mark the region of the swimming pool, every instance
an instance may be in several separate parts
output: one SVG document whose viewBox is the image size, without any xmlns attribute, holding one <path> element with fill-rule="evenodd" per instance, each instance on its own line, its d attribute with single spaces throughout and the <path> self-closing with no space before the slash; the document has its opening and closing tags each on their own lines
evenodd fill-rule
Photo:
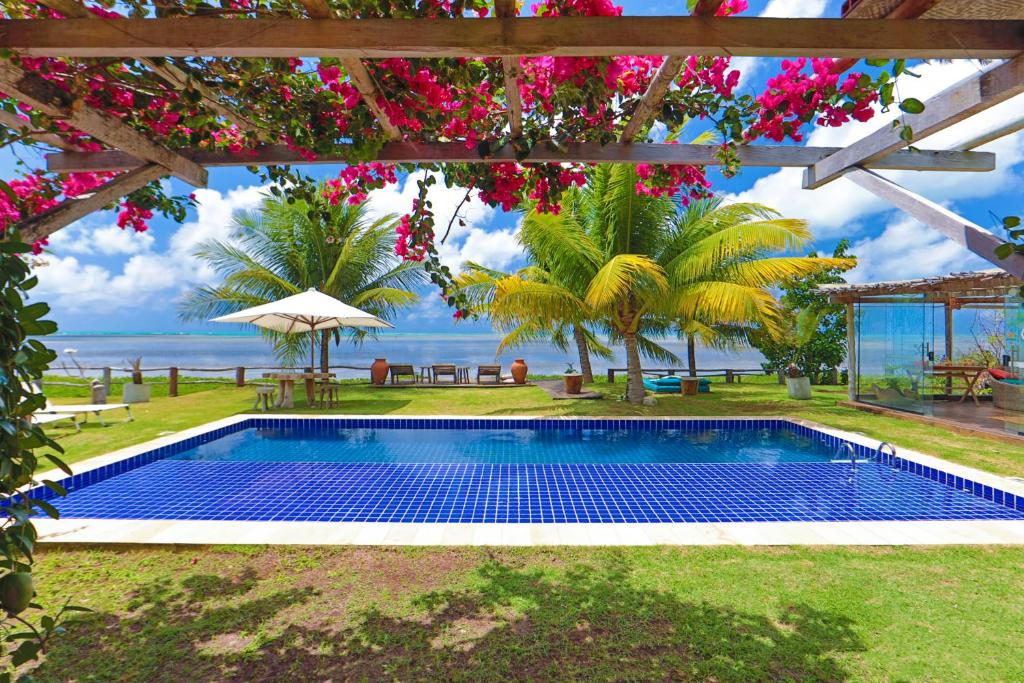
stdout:
<svg viewBox="0 0 1024 683">
<path fill-rule="evenodd" d="M 576 419 L 344 418 L 322 419 L 250 417 L 65 479 L 68 498 L 56 498 L 41 490 L 65 518 L 272 521 L 462 523 L 601 523 L 905 520 L 1024 520 L 1024 498 L 903 459 L 883 456 L 864 444 L 849 444 L 863 463 L 833 462 L 832 457 L 847 440 L 783 419 Z"/>
</svg>

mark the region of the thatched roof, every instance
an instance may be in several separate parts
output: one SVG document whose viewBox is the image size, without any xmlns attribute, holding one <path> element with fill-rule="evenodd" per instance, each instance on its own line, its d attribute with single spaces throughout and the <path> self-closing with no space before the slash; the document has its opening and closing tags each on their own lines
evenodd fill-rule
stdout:
<svg viewBox="0 0 1024 683">
<path fill-rule="evenodd" d="M 924 19 L 1024 19 L 1024 0 L 845 0 L 843 7 L 843 18 L 883 18 L 900 9 L 912 11 L 914 15 Z M 919 11 L 921 7 L 928 7 L 923 12 Z"/>
<path fill-rule="evenodd" d="M 952 298 L 994 296 L 1004 296 L 1024 284 L 1020 279 L 1002 270 L 993 269 L 982 271 L 955 273 L 949 275 L 906 280 L 857 284 L 836 284 L 820 285 L 817 289 L 828 294 L 833 302 L 854 302 L 875 297 L 896 296 L 921 294 L 930 295 L 927 299 L 944 300 Z"/>
</svg>

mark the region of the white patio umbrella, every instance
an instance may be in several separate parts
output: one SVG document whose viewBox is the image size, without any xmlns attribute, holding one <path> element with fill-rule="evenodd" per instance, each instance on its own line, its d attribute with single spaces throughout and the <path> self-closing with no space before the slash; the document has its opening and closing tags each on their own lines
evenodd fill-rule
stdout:
<svg viewBox="0 0 1024 683">
<path fill-rule="evenodd" d="M 307 291 L 283 299 L 212 319 L 211 322 L 226 323 L 251 323 L 260 327 L 284 333 L 311 333 L 311 367 L 315 369 L 316 336 L 312 333 L 319 330 L 346 327 L 392 328 L 393 326 L 371 314 L 346 304 L 335 298 L 311 288 Z"/>
</svg>

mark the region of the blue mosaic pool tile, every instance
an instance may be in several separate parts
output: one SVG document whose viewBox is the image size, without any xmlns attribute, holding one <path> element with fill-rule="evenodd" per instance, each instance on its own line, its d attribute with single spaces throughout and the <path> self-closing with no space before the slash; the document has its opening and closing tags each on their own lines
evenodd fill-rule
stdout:
<svg viewBox="0 0 1024 683">
<path fill-rule="evenodd" d="M 82 518 L 285 520 L 375 522 L 495 522 L 499 523 L 817 521 L 959 519 L 1024 519 L 1023 513 L 879 464 L 861 464 L 854 474 L 849 466 L 835 463 L 566 465 L 548 464 L 430 464 L 212 462 L 162 460 L 80 490 L 55 503 L 64 517 Z"/>
</svg>

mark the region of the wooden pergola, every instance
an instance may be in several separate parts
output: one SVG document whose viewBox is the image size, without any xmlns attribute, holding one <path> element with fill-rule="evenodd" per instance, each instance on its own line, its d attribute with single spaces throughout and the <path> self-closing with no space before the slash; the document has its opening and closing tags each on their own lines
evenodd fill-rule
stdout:
<svg viewBox="0 0 1024 683">
<path fill-rule="evenodd" d="M 858 401 L 856 372 L 857 368 L 856 306 L 864 304 L 941 305 L 944 311 L 944 350 L 946 358 L 952 359 L 954 355 L 954 334 L 953 315 L 956 310 L 967 308 L 978 309 L 1005 310 L 1008 301 L 1024 287 L 1024 279 L 1002 270 L 955 273 L 949 275 L 906 280 L 856 284 L 834 284 L 820 285 L 818 289 L 828 295 L 830 302 L 846 305 L 847 335 L 847 351 L 850 401 Z"/>
<path fill-rule="evenodd" d="M 823 56 L 842 58 L 847 68 L 861 58 L 920 58 L 1004 60 L 993 67 L 954 85 L 927 101 L 924 113 L 906 116 L 915 134 L 913 149 L 888 125 L 844 148 L 752 144 L 738 147 L 739 161 L 747 166 L 805 167 L 804 189 L 813 189 L 845 177 L 1017 277 L 1024 277 L 1024 254 L 998 259 L 994 253 L 1000 237 L 876 173 L 885 170 L 984 172 L 995 169 L 995 155 L 974 148 L 1024 128 L 1024 118 L 999 130 L 981 134 L 956 150 L 916 149 L 927 137 L 1024 92 L 1024 2 L 1013 0 L 850 0 L 844 19 L 775 19 L 713 16 L 723 0 L 700 0 L 690 17 L 518 17 L 515 0 L 495 0 L 496 17 L 483 19 L 339 19 L 328 0 L 296 0 L 306 18 L 224 18 L 202 17 L 100 19 L 77 0 L 39 0 L 69 18 L 0 20 L 0 47 L 25 56 L 138 60 L 169 86 L 197 90 L 203 104 L 227 122 L 260 134 L 260 123 L 247 117 L 242 107 L 174 62 L 179 57 L 338 57 L 389 141 L 376 157 L 383 162 L 501 162 L 516 159 L 510 144 L 483 158 L 458 141 L 412 142 L 387 116 L 365 61 L 393 57 L 501 57 L 503 67 L 509 130 L 513 139 L 523 130 L 523 107 L 516 84 L 519 56 L 665 55 L 664 61 L 614 143 L 538 144 L 521 163 L 598 162 L 719 165 L 715 146 L 651 143 L 640 137 L 658 117 L 662 101 L 689 55 L 776 57 Z M 110 148 L 100 152 L 82 152 L 50 133 L 38 135 L 39 140 L 60 150 L 47 156 L 47 170 L 58 172 L 128 170 L 87 196 L 71 199 L 18 225 L 24 240 L 37 240 L 161 177 L 172 175 L 198 188 L 206 184 L 208 167 L 308 164 L 287 146 L 269 143 L 246 155 L 166 147 L 116 118 L 90 109 L 47 81 L 6 61 L 0 63 L 0 90 L 50 117 L 60 119 Z M 34 135 L 17 116 L 3 115 L 0 124 Z M 321 155 L 314 163 L 340 163 L 346 158 L 341 144 L 337 155 Z"/>
</svg>

